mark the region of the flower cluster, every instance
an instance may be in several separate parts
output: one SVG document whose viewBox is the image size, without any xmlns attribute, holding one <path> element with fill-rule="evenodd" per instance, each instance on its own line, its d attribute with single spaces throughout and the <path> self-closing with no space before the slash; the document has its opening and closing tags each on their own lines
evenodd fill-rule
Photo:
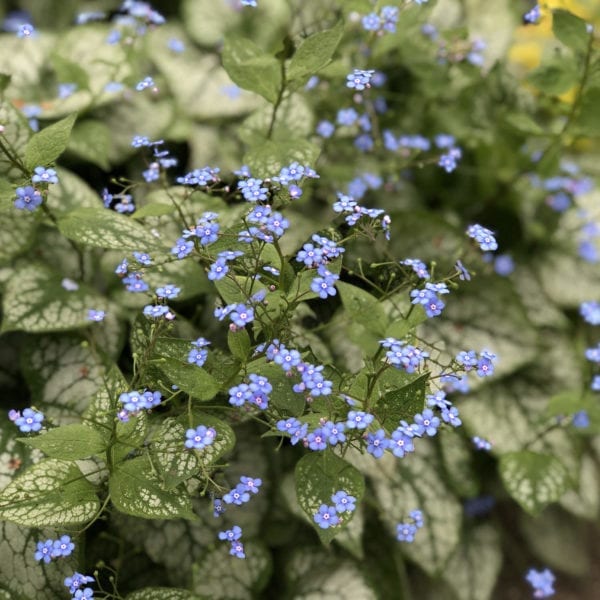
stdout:
<svg viewBox="0 0 600 600">
<path fill-rule="evenodd" d="M 36 550 L 34 554 L 35 560 L 50 563 L 51 559 L 70 556 L 76 546 L 71 540 L 70 536 L 64 535 L 56 540 L 48 539 L 43 542 L 41 541 L 37 543 Z"/>
<path fill-rule="evenodd" d="M 360 206 L 352 196 L 346 195 L 339 192 L 337 195 L 338 199 L 333 206 L 333 210 L 338 213 L 345 214 L 345 221 L 350 226 L 354 226 L 363 217 L 370 218 L 379 222 L 382 229 L 385 233 L 386 239 L 390 239 L 389 229 L 391 222 L 391 218 L 387 215 L 383 209 L 371 208 Z"/>
<path fill-rule="evenodd" d="M 65 578 L 64 585 L 69 588 L 69 591 L 72 595 L 73 599 L 88 599 L 93 598 L 93 592 L 92 588 L 82 586 L 95 581 L 93 577 L 74 572 L 71 576 Z"/>
<path fill-rule="evenodd" d="M 243 544 L 240 540 L 242 536 L 242 530 L 239 526 L 235 525 L 229 530 L 219 532 L 218 536 L 220 540 L 227 541 L 231 544 L 230 550 L 230 554 L 238 558 L 245 558 L 244 548 Z"/>
<path fill-rule="evenodd" d="M 201 337 L 191 342 L 192 349 L 188 352 L 187 362 L 195 365 L 199 367 L 203 366 L 208 356 L 208 352 L 206 348 L 211 342 L 202 337 Z"/>
<path fill-rule="evenodd" d="M 409 514 L 410 521 L 399 523 L 396 527 L 396 538 L 398 541 L 410 543 L 414 541 L 417 532 L 424 524 L 422 512 L 419 510 L 412 510 Z"/>
<path fill-rule="evenodd" d="M 229 403 L 234 406 L 240 407 L 247 403 L 251 405 L 256 406 L 263 411 L 269 406 L 269 395 L 272 391 L 272 386 L 266 377 L 254 374 L 248 374 L 249 383 L 241 383 L 229 389 Z"/>
<path fill-rule="evenodd" d="M 259 491 L 263 481 L 259 478 L 253 478 L 245 476 L 241 476 L 240 481 L 236 486 L 223 496 L 222 500 L 227 504 L 241 505 L 250 501 L 251 494 L 257 494 Z"/>
<path fill-rule="evenodd" d="M 446 304 L 438 297 L 438 294 L 448 294 L 449 292 L 446 284 L 442 282 L 438 283 L 428 283 L 425 284 L 425 288 L 412 290 L 410 294 L 413 305 L 421 305 L 425 310 L 427 316 L 431 318 L 432 317 L 440 315 Z"/>
<path fill-rule="evenodd" d="M 492 231 L 478 224 L 473 224 L 468 227 L 466 231 L 467 235 L 475 241 L 483 251 L 495 251 L 499 247 Z"/>
<path fill-rule="evenodd" d="M 356 498 L 343 490 L 338 490 L 331 497 L 332 506 L 324 503 L 320 505 L 318 512 L 314 514 L 313 519 L 316 524 L 322 529 L 326 529 L 338 525 L 341 521 L 340 515 L 354 512 L 356 508 Z"/>
<path fill-rule="evenodd" d="M 117 415 L 120 420 L 126 422 L 132 416 L 137 416 L 141 410 L 149 410 L 159 405 L 162 399 L 161 393 L 157 391 L 144 390 L 143 392 L 133 391 L 121 393 L 117 401 L 123 405 Z"/>
<path fill-rule="evenodd" d="M 429 357 L 429 353 L 403 341 L 391 337 L 380 341 L 381 346 L 387 350 L 386 355 L 387 361 L 393 366 L 399 369 L 403 369 L 408 373 L 413 373 L 424 364 L 425 359 Z"/>
<path fill-rule="evenodd" d="M 374 12 L 370 13 L 362 18 L 362 25 L 365 30 L 369 31 L 373 31 L 380 35 L 386 32 L 395 33 L 399 15 L 399 11 L 398 7 L 392 6 L 383 6 L 378 14 Z"/>
</svg>

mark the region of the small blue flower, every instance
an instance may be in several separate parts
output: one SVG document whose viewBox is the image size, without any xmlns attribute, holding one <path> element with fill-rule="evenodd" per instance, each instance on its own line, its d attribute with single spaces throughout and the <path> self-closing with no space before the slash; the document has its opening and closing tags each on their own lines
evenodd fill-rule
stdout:
<svg viewBox="0 0 600 600">
<path fill-rule="evenodd" d="M 66 535 L 62 535 L 60 539 L 54 541 L 53 544 L 52 554 L 52 558 L 65 557 L 69 556 L 73 552 L 75 545 L 71 540 L 70 536 Z"/>
<path fill-rule="evenodd" d="M 105 311 L 101 310 L 89 309 L 88 312 L 87 319 L 93 322 L 99 322 L 103 321 L 106 315 Z"/>
<path fill-rule="evenodd" d="M 36 561 L 42 561 L 46 563 L 50 563 L 52 558 L 52 553 L 54 540 L 48 539 L 44 542 L 38 542 L 34 556 Z"/>
<path fill-rule="evenodd" d="M 587 302 L 583 302 L 580 306 L 580 313 L 584 320 L 588 323 L 592 325 L 600 325 L 600 303 L 595 301 L 591 301 Z"/>
<path fill-rule="evenodd" d="M 250 499 L 250 495 L 246 488 L 243 484 L 238 484 L 235 488 L 223 496 L 223 501 L 228 504 L 232 504 L 241 505 L 248 502 Z"/>
<path fill-rule="evenodd" d="M 259 489 L 262 484 L 262 480 L 259 478 L 253 478 L 245 476 L 240 476 L 240 484 L 244 486 L 247 491 L 256 494 L 259 492 Z"/>
<path fill-rule="evenodd" d="M 75 572 L 72 576 L 66 577 L 64 581 L 64 585 L 69 588 L 69 592 L 73 595 L 75 594 L 77 590 L 87 583 L 95 581 L 93 577 L 85 575 Z"/>
<path fill-rule="evenodd" d="M 234 556 L 238 558 L 244 559 L 245 557 L 244 547 L 242 542 L 238 541 L 233 541 L 234 542 L 231 542 L 230 552 L 229 550 L 230 555 Z"/>
<path fill-rule="evenodd" d="M 473 436 L 472 441 L 476 449 L 486 451 L 490 451 L 492 447 L 492 444 L 487 440 L 478 436 Z"/>
<path fill-rule="evenodd" d="M 41 412 L 29 408 L 25 408 L 22 415 L 15 412 L 14 414 L 16 417 L 14 420 L 15 425 L 18 427 L 20 431 L 24 433 L 37 432 L 42 428 L 42 423 L 45 417 Z"/>
<path fill-rule="evenodd" d="M 58 183 L 58 178 L 55 170 L 51 168 L 45 168 L 42 166 L 37 166 L 34 170 L 34 174 L 32 177 L 32 183 L 41 183 L 54 184 Z"/>
<path fill-rule="evenodd" d="M 346 426 L 350 429 L 355 429 L 362 430 L 367 428 L 369 424 L 373 421 L 374 417 L 370 414 L 362 411 L 355 411 L 353 410 L 348 413 L 347 417 Z"/>
<path fill-rule="evenodd" d="M 87 587 L 82 590 L 80 589 L 76 591 L 74 595 L 72 600 L 90 600 L 94 597 L 93 595 L 94 593 L 92 588 Z"/>
<path fill-rule="evenodd" d="M 331 500 L 335 506 L 336 511 L 339 513 L 346 512 L 353 512 L 356 508 L 356 497 L 349 495 L 345 490 L 341 490 L 336 492 L 331 496 Z"/>
<path fill-rule="evenodd" d="M 399 523 L 396 527 L 396 539 L 401 542 L 412 543 L 418 530 L 417 526 L 413 523 Z"/>
<path fill-rule="evenodd" d="M 403 458 L 406 454 L 414 451 L 414 444 L 411 436 L 407 435 L 405 430 L 398 428 L 392 434 L 389 446 L 389 448 L 394 455 L 399 458 Z"/>
<path fill-rule="evenodd" d="M 546 568 L 544 571 L 538 571 L 534 569 L 529 570 L 525 578 L 527 582 L 531 585 L 534 591 L 534 598 L 546 598 L 554 595 L 555 591 L 553 585 L 556 578 L 552 571 Z"/>
<path fill-rule="evenodd" d="M 383 456 L 384 452 L 390 445 L 390 441 L 386 437 L 384 429 L 378 429 L 375 433 L 371 433 L 367 434 L 366 440 L 368 444 L 367 447 L 367 452 L 372 455 L 376 458 L 380 458 Z"/>
<path fill-rule="evenodd" d="M 42 204 L 42 197 L 40 192 L 31 186 L 24 187 L 16 187 L 16 198 L 14 202 L 15 209 L 33 211 Z"/>
<path fill-rule="evenodd" d="M 180 288 L 172 284 L 167 285 L 163 286 L 156 289 L 156 293 L 157 297 L 167 299 L 175 299 L 179 294 L 181 290 Z"/>
<path fill-rule="evenodd" d="M 588 413 L 584 410 L 580 410 L 573 415 L 572 420 L 572 425 L 577 428 L 585 428 L 589 427 L 590 423 L 590 419 Z"/>
<path fill-rule="evenodd" d="M 370 87 L 370 83 L 371 79 L 375 72 L 374 70 L 370 70 L 354 69 L 351 73 L 347 75 L 346 80 L 346 87 L 360 91 Z"/>
<path fill-rule="evenodd" d="M 151 87 L 155 89 L 156 91 L 155 83 L 152 77 L 148 76 L 136 84 L 135 89 L 138 91 L 142 91 L 147 88 Z"/>
<path fill-rule="evenodd" d="M 184 444 L 186 448 L 190 449 L 201 450 L 213 443 L 216 437 L 216 431 L 214 428 L 201 425 L 193 429 L 188 429 L 186 432 L 186 439 Z"/>
<path fill-rule="evenodd" d="M 335 506 L 329 506 L 325 504 L 321 504 L 318 513 L 315 514 L 313 518 L 315 522 L 319 527 L 323 529 L 327 529 L 336 525 L 339 523 L 339 518 Z"/>
<path fill-rule="evenodd" d="M 418 413 L 414 416 L 414 420 L 418 427 L 422 428 L 422 432 L 428 436 L 431 437 L 435 436 L 440 425 L 440 419 L 434 415 L 431 409 L 425 409 L 422 413 Z"/>
<path fill-rule="evenodd" d="M 178 239 L 175 246 L 171 249 L 171 253 L 177 256 L 177 258 L 181 259 L 185 257 L 191 253 L 194 247 L 194 242 L 189 241 L 182 237 Z"/>
<path fill-rule="evenodd" d="M 468 236 L 475 240 L 483 251 L 495 251 L 499 247 L 492 231 L 478 224 L 473 224 L 468 227 L 466 232 Z"/>
<path fill-rule="evenodd" d="M 239 526 L 235 525 L 232 528 L 232 529 L 220 532 L 218 534 L 219 539 L 225 541 L 230 541 L 230 542 L 239 540 L 242 536 L 242 530 Z"/>
</svg>

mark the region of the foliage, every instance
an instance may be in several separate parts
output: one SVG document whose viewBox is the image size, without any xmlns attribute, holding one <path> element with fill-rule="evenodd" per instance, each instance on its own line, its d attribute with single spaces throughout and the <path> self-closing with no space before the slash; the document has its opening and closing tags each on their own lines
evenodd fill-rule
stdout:
<svg viewBox="0 0 600 600">
<path fill-rule="evenodd" d="M 0 51 L 0 379 L 8 413 L 0 426 L 0 591 L 8 599 L 88 597 L 105 598 L 404 598 L 492 599 L 506 576 L 523 577 L 537 562 L 579 578 L 588 558 L 575 533 L 599 518 L 600 347 L 593 327 L 600 325 L 598 196 L 592 191 L 599 148 L 600 40 L 585 13 L 542 7 L 526 13 L 527 30 L 551 31 L 553 47 L 529 73 L 507 60 L 509 39 L 474 14 L 476 2 L 391 0 L 385 7 L 365 0 L 248 0 L 163 2 L 168 19 L 144 2 L 96 3 L 107 10 L 76 15 L 77 2 L 22 2 L 27 15 L 6 14 Z M 526 577 L 539 594 L 550 594 L 554 576 L 531 570 Z M 507 2 L 499 2 L 496 17 L 516 29 L 522 16 Z"/>
</svg>

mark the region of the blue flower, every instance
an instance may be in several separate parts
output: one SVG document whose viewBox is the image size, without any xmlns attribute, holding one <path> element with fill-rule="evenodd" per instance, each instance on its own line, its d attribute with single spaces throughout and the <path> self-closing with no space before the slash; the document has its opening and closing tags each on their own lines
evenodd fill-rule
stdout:
<svg viewBox="0 0 600 600">
<path fill-rule="evenodd" d="M 319 527 L 323 529 L 327 529 L 336 525 L 339 523 L 339 518 L 335 506 L 329 506 L 325 504 L 321 504 L 318 513 L 314 514 L 313 518 L 315 522 Z"/>
<path fill-rule="evenodd" d="M 245 557 L 244 547 L 242 542 L 238 541 L 233 541 L 235 542 L 231 542 L 231 545 L 229 553 L 234 556 L 238 558 L 244 559 Z"/>
<path fill-rule="evenodd" d="M 335 423 L 331 421 L 326 421 L 322 426 L 322 432 L 325 437 L 328 444 L 333 446 L 334 445 L 345 442 L 346 438 L 344 433 L 345 427 L 344 423 Z"/>
<path fill-rule="evenodd" d="M 180 288 L 172 284 L 167 284 L 167 285 L 160 287 L 156 289 L 156 293 L 157 297 L 161 298 L 170 299 L 175 299 L 179 294 L 181 290 Z"/>
<path fill-rule="evenodd" d="M 87 315 L 87 319 L 90 321 L 95 322 L 99 322 L 103 321 L 106 315 L 105 311 L 101 310 L 89 309 Z"/>
<path fill-rule="evenodd" d="M 94 593 L 92 588 L 87 587 L 82 590 L 80 589 L 76 591 L 74 595 L 72 600 L 89 600 L 93 598 L 93 593 Z"/>
<path fill-rule="evenodd" d="M 172 314 L 169 307 L 165 305 L 148 305 L 144 307 L 143 312 L 144 315 L 150 318 L 154 318 L 155 319 L 164 316 L 167 318 Z"/>
<path fill-rule="evenodd" d="M 93 577 L 85 575 L 75 572 L 72 576 L 66 577 L 64 581 L 64 585 L 69 588 L 69 591 L 72 595 L 76 593 L 77 590 L 87 583 L 90 583 L 94 581 Z"/>
<path fill-rule="evenodd" d="M 42 423 L 45 417 L 41 412 L 29 408 L 25 408 L 22 415 L 17 412 L 14 413 L 15 418 L 13 419 L 15 424 L 22 433 L 38 432 L 42 427 Z"/>
<path fill-rule="evenodd" d="M 233 323 L 238 327 L 243 327 L 254 320 L 254 311 L 252 307 L 248 307 L 241 303 L 236 305 L 233 309 L 230 314 L 230 318 Z"/>
<path fill-rule="evenodd" d="M 327 449 L 327 441 L 326 437 L 321 428 L 317 428 L 312 432 L 308 434 L 307 438 L 308 446 L 311 450 L 315 451 L 319 451 Z"/>
<path fill-rule="evenodd" d="M 32 177 L 32 183 L 41 183 L 54 184 L 58 183 L 58 178 L 55 170 L 51 168 L 45 168 L 42 166 L 37 166 L 34 170 L 34 174 Z"/>
<path fill-rule="evenodd" d="M 216 437 L 216 431 L 214 428 L 201 425 L 193 429 L 188 429 L 186 432 L 186 439 L 184 443 L 186 448 L 191 449 L 201 450 L 210 445 L 212 445 Z"/>
<path fill-rule="evenodd" d="M 556 578 L 552 571 L 546 568 L 544 571 L 538 571 L 534 569 L 529 570 L 525 578 L 528 583 L 534 588 L 534 598 L 546 598 L 554 595 L 555 591 L 553 585 Z"/>
<path fill-rule="evenodd" d="M 175 246 L 171 249 L 171 253 L 177 256 L 177 258 L 181 259 L 190 254 L 193 250 L 194 246 L 193 242 L 189 241 L 182 237 L 178 239 Z"/>
<path fill-rule="evenodd" d="M 580 305 L 580 313 L 584 320 L 588 323 L 594 325 L 600 325 L 600 303 L 595 301 L 590 301 L 584 302 Z"/>
<path fill-rule="evenodd" d="M 499 247 L 492 231 L 478 224 L 473 224 L 467 228 L 466 232 L 469 237 L 475 240 L 483 251 L 495 251 Z"/>
<path fill-rule="evenodd" d="M 485 439 L 478 436 L 473 436 L 472 441 L 476 449 L 480 450 L 487 451 L 491 450 L 492 446 L 490 442 Z"/>
<path fill-rule="evenodd" d="M 369 424 L 373 421 L 374 417 L 370 414 L 363 411 L 355 411 L 353 410 L 348 412 L 347 418 L 346 425 L 349 429 L 363 430 L 367 428 Z"/>
<path fill-rule="evenodd" d="M 442 419 L 447 423 L 454 427 L 460 426 L 463 423 L 459 417 L 459 413 L 457 408 L 453 406 L 449 407 L 451 408 L 446 408 L 442 409 Z"/>
<path fill-rule="evenodd" d="M 250 495 L 246 488 L 243 484 L 238 484 L 235 488 L 223 496 L 223 501 L 228 504 L 242 505 L 250 500 Z"/>
<path fill-rule="evenodd" d="M 316 129 L 316 133 L 320 136 L 327 139 L 331 137 L 335 131 L 335 125 L 329 121 L 324 120 L 319 122 Z"/>
<path fill-rule="evenodd" d="M 419 428 L 422 428 L 422 432 L 431 437 L 435 436 L 440 425 L 440 419 L 434 415 L 431 409 L 426 409 L 421 413 L 417 413 L 414 417 L 415 422 Z"/>
<path fill-rule="evenodd" d="M 367 452 L 372 455 L 376 458 L 380 458 L 383 456 L 385 449 L 389 447 L 390 441 L 386 437 L 384 429 L 378 429 L 375 433 L 371 433 L 367 434 L 366 440 L 368 444 L 367 447 Z"/>
<path fill-rule="evenodd" d="M 42 197 L 40 192 L 31 186 L 24 187 L 17 187 L 15 192 L 16 196 L 14 203 L 15 208 L 22 210 L 33 211 L 42 204 Z"/>
<path fill-rule="evenodd" d="M 580 410 L 573 415 L 572 420 L 572 425 L 577 428 L 585 428 L 589 427 L 590 423 L 590 419 L 588 413 L 584 410 Z"/>
<path fill-rule="evenodd" d="M 240 539 L 242 535 L 242 530 L 239 526 L 235 525 L 232 528 L 232 529 L 220 532 L 218 534 L 219 539 L 225 541 L 236 541 Z"/>
<path fill-rule="evenodd" d="M 418 277 L 422 279 L 429 279 L 430 275 L 425 264 L 421 260 L 409 258 L 399 261 L 400 264 L 411 267 Z"/>
<path fill-rule="evenodd" d="M 406 454 L 414 451 L 414 445 L 412 439 L 404 430 L 399 428 L 392 433 L 391 439 L 389 444 L 389 448 L 395 457 L 403 458 Z"/>
<path fill-rule="evenodd" d="M 38 542 L 34 556 L 36 561 L 42 561 L 46 563 L 50 563 L 52 556 L 53 545 L 54 541 L 48 538 L 45 542 Z"/>
<path fill-rule="evenodd" d="M 52 551 L 52 558 L 65 557 L 69 556 L 73 552 L 75 545 L 71 540 L 70 536 L 66 535 L 62 535 L 60 539 L 54 541 Z"/>
<path fill-rule="evenodd" d="M 240 484 L 244 486 L 247 491 L 256 494 L 259 492 L 259 489 L 262 484 L 262 480 L 259 478 L 253 478 L 245 476 L 240 476 Z"/>
<path fill-rule="evenodd" d="M 334 286 L 336 281 L 339 279 L 339 275 L 332 273 L 323 265 L 319 265 L 317 272 L 319 276 L 314 278 L 311 283 L 311 289 L 314 293 L 318 294 L 320 298 L 325 299 L 329 296 L 334 296 L 338 293 Z"/>
<path fill-rule="evenodd" d="M 399 523 L 396 527 L 396 538 L 398 541 L 410 543 L 413 542 L 418 529 L 416 525 L 412 523 Z"/>
<path fill-rule="evenodd" d="M 356 508 L 356 497 L 349 495 L 345 490 L 340 490 L 331 495 L 331 500 L 335 506 L 335 510 L 339 513 L 346 512 L 353 512 Z"/>
<path fill-rule="evenodd" d="M 154 90 L 156 90 L 155 83 L 152 77 L 148 76 L 136 84 L 135 89 L 138 91 L 142 91 L 147 88 L 150 87 L 154 88 Z"/>
<path fill-rule="evenodd" d="M 347 75 L 346 80 L 346 86 L 349 88 L 354 89 L 358 91 L 362 91 L 366 88 L 370 87 L 370 81 L 375 72 L 374 70 L 370 70 L 354 69 L 351 73 Z"/>
</svg>

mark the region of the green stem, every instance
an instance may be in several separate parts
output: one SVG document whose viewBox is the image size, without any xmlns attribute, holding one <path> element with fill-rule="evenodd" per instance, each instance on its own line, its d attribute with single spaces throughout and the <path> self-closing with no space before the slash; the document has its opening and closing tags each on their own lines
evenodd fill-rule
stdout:
<svg viewBox="0 0 600 600">
<path fill-rule="evenodd" d="M 282 81 L 276 101 L 273 107 L 273 110 L 266 138 L 270 140 L 273 134 L 276 121 L 277 112 L 283 100 L 284 93 L 286 88 L 286 82 L 285 69 L 284 58 L 282 58 L 280 62 L 280 68 Z"/>
</svg>

